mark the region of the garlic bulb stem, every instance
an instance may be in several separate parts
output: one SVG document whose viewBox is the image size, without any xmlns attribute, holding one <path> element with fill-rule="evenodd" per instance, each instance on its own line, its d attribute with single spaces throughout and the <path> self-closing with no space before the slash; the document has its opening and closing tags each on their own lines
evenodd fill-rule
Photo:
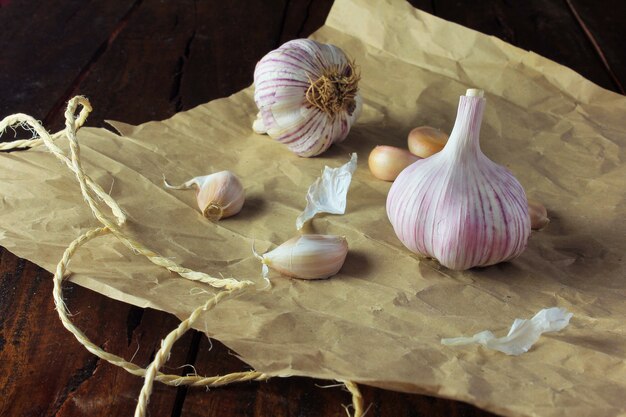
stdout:
<svg viewBox="0 0 626 417">
<path fill-rule="evenodd" d="M 463 117 L 457 117 L 451 134 L 446 145 L 441 152 L 446 154 L 449 158 L 454 158 L 458 161 L 459 159 L 476 158 L 484 157 L 480 148 L 479 141 L 479 135 L 486 101 L 475 91 L 473 96 L 461 96 L 458 111 L 458 115 Z M 474 91 L 474 89 L 469 89 L 468 91 Z"/>
<path fill-rule="evenodd" d="M 480 89 L 468 89 L 465 95 L 468 97 L 484 97 L 484 91 Z"/>
</svg>

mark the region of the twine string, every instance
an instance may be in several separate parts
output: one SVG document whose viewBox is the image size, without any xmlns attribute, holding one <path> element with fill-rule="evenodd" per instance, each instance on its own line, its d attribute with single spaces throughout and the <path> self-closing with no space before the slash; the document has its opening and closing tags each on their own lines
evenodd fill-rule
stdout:
<svg viewBox="0 0 626 417">
<path fill-rule="evenodd" d="M 145 417 L 154 381 L 174 386 L 186 385 L 191 386 L 217 387 L 239 382 L 268 380 L 271 376 L 257 371 L 234 372 L 226 375 L 209 377 L 194 375 L 185 376 L 164 374 L 158 371 L 168 359 L 174 344 L 194 323 L 201 314 L 212 309 L 221 301 L 235 296 L 254 284 L 252 281 L 241 281 L 231 278 L 216 278 L 204 273 L 183 267 L 170 260 L 161 256 L 127 235 L 120 227 L 126 222 L 126 216 L 119 204 L 84 172 L 80 156 L 80 147 L 75 133 L 83 126 L 92 108 L 88 100 L 81 96 L 76 96 L 69 101 L 65 114 L 65 130 L 51 136 L 39 122 L 26 114 L 15 114 L 0 120 L 0 134 L 12 126 L 21 126 L 33 131 L 36 136 L 31 139 L 0 143 L 0 151 L 16 150 L 35 147 L 43 144 L 74 173 L 78 181 L 82 196 L 90 208 L 94 216 L 103 226 L 87 230 L 71 242 L 64 252 L 55 270 L 53 278 L 53 297 L 57 312 L 64 327 L 90 352 L 100 358 L 133 374 L 144 378 L 134 417 Z M 163 339 L 153 361 L 147 368 L 143 368 L 116 355 L 105 351 L 94 343 L 69 320 L 70 312 L 63 300 L 62 289 L 62 282 L 68 274 L 68 263 L 79 248 L 91 240 L 111 233 L 132 251 L 143 255 L 155 264 L 176 273 L 184 278 L 202 282 L 221 290 L 196 309 Z M 352 395 L 354 417 L 363 417 L 363 400 L 357 385 L 350 381 L 342 382 Z M 71 159 L 67 157 L 55 141 L 64 136 L 68 139 Z M 112 221 L 102 212 L 95 196 L 109 207 L 116 221 Z M 80 105 L 81 109 L 77 117 L 76 111 Z"/>
</svg>

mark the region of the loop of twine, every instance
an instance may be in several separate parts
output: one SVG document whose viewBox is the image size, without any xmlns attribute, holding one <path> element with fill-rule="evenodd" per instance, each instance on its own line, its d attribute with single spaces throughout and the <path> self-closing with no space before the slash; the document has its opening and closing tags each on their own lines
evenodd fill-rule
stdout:
<svg viewBox="0 0 626 417">
<path fill-rule="evenodd" d="M 65 114 L 65 130 L 51 136 L 36 119 L 24 114 L 15 114 L 7 117 L 0 121 L 0 134 L 10 127 L 21 126 L 33 131 L 37 136 L 31 139 L 0 143 L 0 151 L 5 151 L 35 147 L 43 144 L 75 174 L 83 197 L 93 214 L 102 226 L 88 230 L 71 242 L 64 252 L 56 268 L 53 278 L 53 296 L 57 312 L 62 323 L 88 351 L 100 358 L 133 374 L 144 378 L 134 417 L 145 417 L 154 381 L 175 386 L 183 385 L 194 386 L 217 387 L 239 382 L 268 380 L 271 376 L 257 371 L 236 372 L 221 376 L 208 377 L 195 375 L 185 376 L 163 374 L 159 370 L 168 359 L 174 344 L 184 333 L 190 329 L 197 318 L 204 312 L 213 309 L 221 300 L 233 297 L 255 283 L 251 281 L 241 281 L 231 278 L 216 278 L 204 273 L 185 268 L 166 258 L 162 257 L 139 242 L 127 236 L 120 227 L 126 222 L 126 216 L 119 204 L 84 172 L 80 156 L 80 148 L 75 134 L 84 123 L 92 108 L 88 100 L 81 96 L 76 96 L 69 101 Z M 68 264 L 77 250 L 86 243 L 95 238 L 108 234 L 112 234 L 131 250 L 143 255 L 156 265 L 161 266 L 187 279 L 202 282 L 221 290 L 195 310 L 161 341 L 161 346 L 151 364 L 145 369 L 116 355 L 107 352 L 95 344 L 69 320 L 70 313 L 62 297 L 62 283 L 67 273 Z M 363 400 L 357 385 L 350 381 L 342 381 L 352 395 L 354 417 L 363 417 Z M 71 159 L 53 141 L 64 136 L 68 138 Z M 108 206 L 116 220 L 112 222 L 101 210 L 93 195 Z M 83 107 L 78 116 L 74 115 L 79 106 Z"/>
</svg>

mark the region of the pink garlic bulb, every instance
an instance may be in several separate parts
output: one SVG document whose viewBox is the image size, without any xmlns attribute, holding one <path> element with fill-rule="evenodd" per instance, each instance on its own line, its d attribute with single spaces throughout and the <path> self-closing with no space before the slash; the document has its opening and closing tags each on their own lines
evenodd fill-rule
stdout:
<svg viewBox="0 0 626 417">
<path fill-rule="evenodd" d="M 323 44 L 307 39 L 298 39 L 287 42 L 277 49 L 270 52 L 257 63 L 254 75 L 255 94 L 254 98 L 260 112 L 252 128 L 258 133 L 266 133 L 274 139 L 288 146 L 291 151 L 302 157 L 316 156 L 328 149 L 334 143 L 338 143 L 345 139 L 361 108 L 361 98 L 358 93 L 359 76 L 354 66 L 341 49 L 333 45 Z"/>
<path fill-rule="evenodd" d="M 453 270 L 463 270 L 478 266 L 487 266 L 512 259 L 521 254 L 526 247 L 531 230 L 526 196 L 523 188 L 510 171 L 487 158 L 482 152 L 479 145 L 479 133 L 485 105 L 482 90 L 469 89 L 466 96 L 461 96 L 456 121 L 448 142 L 442 151 L 412 164 L 400 173 L 390 189 L 387 200 L 387 214 L 397 236 L 408 249 L 420 255 L 437 259 L 444 266 Z"/>
</svg>

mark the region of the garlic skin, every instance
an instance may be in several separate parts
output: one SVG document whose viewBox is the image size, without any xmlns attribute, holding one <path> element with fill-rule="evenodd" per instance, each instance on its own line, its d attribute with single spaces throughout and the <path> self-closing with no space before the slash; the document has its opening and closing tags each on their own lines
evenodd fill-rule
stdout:
<svg viewBox="0 0 626 417">
<path fill-rule="evenodd" d="M 359 76 L 354 65 L 338 47 L 320 43 L 307 39 L 297 39 L 288 42 L 265 56 L 257 63 L 254 74 L 255 93 L 254 98 L 259 110 L 259 115 L 253 125 L 254 132 L 266 133 L 274 139 L 286 145 L 293 152 L 302 157 L 311 157 L 321 154 L 333 144 L 343 141 L 360 113 L 362 101 L 358 91 Z"/>
<path fill-rule="evenodd" d="M 321 279 L 328 278 L 338 273 L 345 261 L 348 250 L 348 245 L 345 237 L 333 235 L 305 234 L 290 239 L 273 250 L 262 255 L 254 254 L 262 263 L 286 276 L 303 279 Z"/>
<path fill-rule="evenodd" d="M 483 154 L 479 145 L 479 133 L 486 100 L 482 96 L 482 90 L 468 90 L 468 94 L 460 98 L 457 117 L 453 130 L 447 143 L 443 150 L 408 167 L 401 173 L 391 187 L 387 201 L 387 213 L 396 234 L 408 249 L 420 255 L 437 259 L 444 266 L 453 270 L 464 270 L 477 266 L 487 266 L 512 259 L 521 254 L 526 247 L 531 228 L 526 195 L 521 185 L 507 169 L 494 163 Z"/>
<path fill-rule="evenodd" d="M 199 208 L 203 216 L 212 221 L 215 221 L 232 216 L 240 212 L 243 206 L 245 199 L 245 194 L 243 186 L 241 182 L 235 174 L 230 171 L 222 171 L 209 175 L 196 177 L 178 186 L 173 186 L 164 181 L 167 188 L 180 190 L 185 189 L 196 188 L 196 197 Z"/>
</svg>

